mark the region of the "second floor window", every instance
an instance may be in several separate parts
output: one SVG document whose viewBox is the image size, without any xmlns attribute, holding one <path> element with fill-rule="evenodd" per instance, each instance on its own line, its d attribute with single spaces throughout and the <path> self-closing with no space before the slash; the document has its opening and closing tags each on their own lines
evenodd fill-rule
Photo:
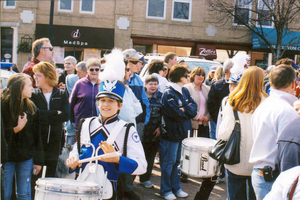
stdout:
<svg viewBox="0 0 300 200">
<path fill-rule="evenodd" d="M 274 4 L 274 0 L 269 0 L 265 1 L 259 0 L 258 3 L 258 8 L 257 21 L 257 25 L 260 26 L 272 26 L 272 22 L 271 9 L 273 9 Z"/>
<path fill-rule="evenodd" d="M 80 13 L 85 13 L 94 14 L 95 8 L 95 0 L 81 0 L 80 3 Z"/>
<path fill-rule="evenodd" d="M 172 16 L 172 20 L 181 21 L 191 21 L 191 14 L 192 0 L 173 0 L 173 7 Z"/>
<path fill-rule="evenodd" d="M 147 5 L 147 12 L 146 17 L 149 18 L 158 18 L 165 19 L 166 7 L 166 0 L 148 0 Z"/>
<path fill-rule="evenodd" d="M 4 8 L 11 9 L 17 8 L 16 7 L 16 1 L 8 0 L 10 1 L 6 1 L 2 2 L 4 3 Z"/>
<path fill-rule="evenodd" d="M 241 25 L 248 24 L 251 16 L 250 15 L 250 10 L 252 6 L 251 0 L 236 0 L 235 6 L 234 17 L 234 22 L 232 22 L 236 25 Z"/>
<path fill-rule="evenodd" d="M 72 12 L 73 10 L 73 1 L 71 0 L 59 0 L 58 7 L 59 5 L 59 9 L 57 10 L 64 12 Z"/>
</svg>

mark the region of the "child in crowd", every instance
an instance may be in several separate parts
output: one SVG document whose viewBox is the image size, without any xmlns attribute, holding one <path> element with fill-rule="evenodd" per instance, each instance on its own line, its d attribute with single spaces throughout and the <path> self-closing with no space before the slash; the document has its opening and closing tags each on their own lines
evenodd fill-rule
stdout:
<svg viewBox="0 0 300 200">
<path fill-rule="evenodd" d="M 155 156 L 158 150 L 159 144 L 159 137 L 161 133 L 162 129 L 161 125 L 162 123 L 162 106 L 161 101 L 162 93 L 158 89 L 159 82 L 157 77 L 154 75 L 148 75 L 145 79 L 145 87 L 146 93 L 150 103 L 150 109 L 151 113 L 150 115 L 150 119 L 148 123 L 145 127 L 144 132 L 142 139 L 142 143 L 144 148 L 146 159 L 148 163 L 147 172 L 140 176 L 140 184 L 147 188 L 152 188 L 153 184 L 150 181 L 150 177 L 152 172 Z"/>
</svg>

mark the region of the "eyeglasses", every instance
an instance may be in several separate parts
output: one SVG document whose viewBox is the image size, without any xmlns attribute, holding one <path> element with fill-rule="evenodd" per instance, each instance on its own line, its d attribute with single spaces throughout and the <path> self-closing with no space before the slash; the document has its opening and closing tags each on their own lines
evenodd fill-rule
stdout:
<svg viewBox="0 0 300 200">
<path fill-rule="evenodd" d="M 101 69 L 98 68 L 90 68 L 89 71 L 92 72 L 96 71 L 97 72 Z"/>
<path fill-rule="evenodd" d="M 200 76 L 206 77 L 205 76 L 204 74 L 199 74 L 201 73 L 195 75 Z"/>
<path fill-rule="evenodd" d="M 47 48 L 51 51 L 53 51 L 53 47 L 42 47 L 42 49 L 47 49 Z"/>
<path fill-rule="evenodd" d="M 135 65 L 140 61 L 132 61 L 130 60 L 128 61 Z"/>
<path fill-rule="evenodd" d="M 190 77 L 190 75 L 189 74 L 185 74 L 185 75 L 181 77 L 185 77 L 186 79 Z"/>
<path fill-rule="evenodd" d="M 125 71 L 128 72 L 130 71 L 130 68 L 125 68 Z"/>
</svg>

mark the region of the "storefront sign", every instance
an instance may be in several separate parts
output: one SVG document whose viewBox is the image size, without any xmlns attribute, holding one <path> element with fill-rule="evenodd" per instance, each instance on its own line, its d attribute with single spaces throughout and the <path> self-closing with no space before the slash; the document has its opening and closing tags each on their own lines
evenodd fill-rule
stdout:
<svg viewBox="0 0 300 200">
<path fill-rule="evenodd" d="M 86 61 L 90 58 L 95 58 L 100 59 L 101 57 L 101 50 L 95 49 L 84 49 L 84 61 Z"/>
<path fill-rule="evenodd" d="M 212 60 L 217 58 L 216 49 L 214 45 L 209 45 L 197 44 L 197 46 L 196 55 L 204 57 L 206 59 Z"/>
<path fill-rule="evenodd" d="M 53 36 L 51 42 L 53 46 L 63 46 L 76 47 L 93 48 L 97 48 L 112 49 L 114 46 L 114 29 L 101 28 L 83 27 L 71 26 L 67 26 L 53 25 Z M 48 25 L 44 24 L 36 24 L 36 39 L 44 37 L 48 37 Z"/>
<path fill-rule="evenodd" d="M 64 59 L 65 55 L 64 57 L 65 53 L 64 55 L 65 50 L 64 47 L 54 47 L 54 53 L 53 60 L 56 61 L 54 62 L 58 64 L 62 64 L 64 63 Z"/>
<path fill-rule="evenodd" d="M 295 32 L 284 30 L 283 32 L 281 49 L 285 49 L 293 51 L 300 51 L 300 32 Z M 262 28 L 262 32 L 261 30 L 258 30 L 264 34 L 266 39 L 271 43 L 272 47 L 272 48 L 276 48 L 277 38 L 277 36 L 276 29 L 270 28 Z M 266 43 L 265 41 L 260 38 L 257 34 L 253 33 L 252 39 L 253 49 L 265 49 L 270 48 Z"/>
</svg>

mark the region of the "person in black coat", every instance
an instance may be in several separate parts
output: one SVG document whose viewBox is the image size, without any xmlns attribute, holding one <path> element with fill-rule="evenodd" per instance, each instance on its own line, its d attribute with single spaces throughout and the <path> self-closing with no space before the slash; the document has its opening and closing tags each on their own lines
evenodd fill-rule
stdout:
<svg viewBox="0 0 300 200">
<path fill-rule="evenodd" d="M 32 94 L 33 90 L 31 77 L 26 74 L 15 74 L 10 77 L 8 81 L 7 88 L 4 89 L 1 98 L 1 121 L 2 125 L 1 134 L 1 161 L 4 167 L 3 178 L 4 195 L 3 199 L 11 199 L 12 195 L 12 188 L 14 180 L 13 179 L 15 174 L 17 198 L 20 199 L 30 199 L 31 193 L 30 187 L 27 186 L 31 179 L 33 174 L 38 174 L 42 167 L 43 163 L 43 148 L 41 144 L 41 136 L 39 130 L 39 126 L 38 119 L 39 113 L 33 102 L 29 100 Z"/>
<path fill-rule="evenodd" d="M 68 98 L 65 90 L 62 91 L 55 87 L 57 83 L 57 77 L 55 68 L 49 63 L 45 62 L 41 62 L 33 67 L 34 77 L 37 87 L 34 92 L 31 99 L 40 110 L 40 114 L 39 121 L 41 128 L 42 139 L 42 143 L 44 148 L 45 158 L 45 164 L 47 167 L 46 173 L 46 177 L 55 177 L 57 163 L 59 155 L 61 151 L 62 146 L 63 130 L 63 122 L 68 120 L 70 115 Z"/>
</svg>

